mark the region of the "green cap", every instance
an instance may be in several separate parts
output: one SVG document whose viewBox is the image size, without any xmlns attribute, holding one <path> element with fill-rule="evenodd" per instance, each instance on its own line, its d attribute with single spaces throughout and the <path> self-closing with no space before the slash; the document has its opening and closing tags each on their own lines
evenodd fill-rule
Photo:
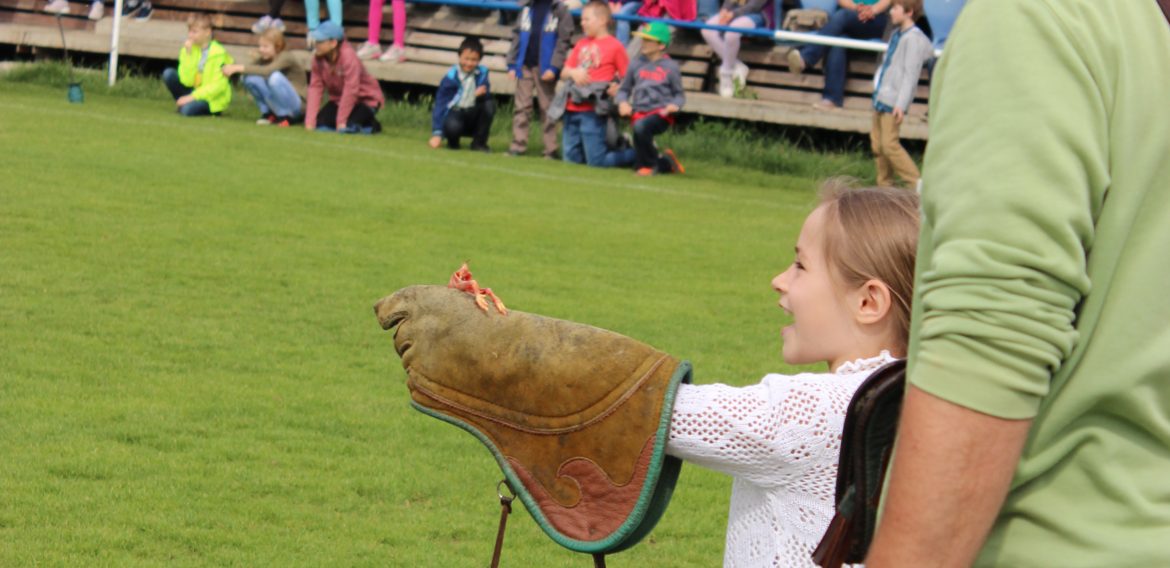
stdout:
<svg viewBox="0 0 1170 568">
<path fill-rule="evenodd" d="M 665 23 L 654 21 L 643 26 L 633 34 L 643 38 L 656 41 L 664 45 L 668 45 L 671 40 L 671 33 L 669 28 Z"/>
</svg>

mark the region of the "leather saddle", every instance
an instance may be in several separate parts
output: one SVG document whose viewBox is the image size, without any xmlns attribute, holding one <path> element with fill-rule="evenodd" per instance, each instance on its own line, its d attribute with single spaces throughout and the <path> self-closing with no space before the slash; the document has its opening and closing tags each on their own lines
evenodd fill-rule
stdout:
<svg viewBox="0 0 1170 568">
<path fill-rule="evenodd" d="M 838 568 L 845 563 L 860 563 L 864 561 L 876 529 L 878 512 L 885 476 L 895 441 L 905 387 L 905 360 L 896 360 L 881 366 L 862 382 L 848 405 L 844 423 L 835 495 L 837 502 L 834 516 L 813 555 L 814 562 L 823 568 Z"/>
<path fill-rule="evenodd" d="M 440 286 L 411 286 L 377 302 L 374 309 L 384 330 L 395 329 L 394 345 L 404 364 L 413 408 L 468 431 L 488 447 L 513 490 L 549 537 L 566 548 L 595 556 L 627 549 L 649 533 L 666 509 L 682 463 L 664 453 L 674 395 L 681 382 L 691 382 L 691 365 L 637 341 L 603 329 L 513 310 L 506 314 L 478 309 L 472 295 Z"/>
</svg>

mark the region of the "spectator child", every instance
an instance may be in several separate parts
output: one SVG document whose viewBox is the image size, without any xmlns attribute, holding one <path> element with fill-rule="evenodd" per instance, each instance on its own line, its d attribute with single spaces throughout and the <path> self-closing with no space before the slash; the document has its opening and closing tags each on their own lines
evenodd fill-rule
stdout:
<svg viewBox="0 0 1170 568">
<path fill-rule="evenodd" d="M 319 124 L 323 130 L 335 130 L 340 133 L 377 133 L 382 129 L 375 116 L 384 102 L 384 96 L 378 83 L 366 70 L 350 44 L 345 40 L 342 28 L 332 22 L 324 22 L 313 32 L 314 50 L 305 114 L 305 129 L 316 130 Z M 321 102 L 327 94 L 328 102 L 321 108 Z"/>
<path fill-rule="evenodd" d="M 232 64 L 224 66 L 223 71 L 228 76 L 238 73 L 244 73 L 243 84 L 251 94 L 262 116 L 256 122 L 261 125 L 274 124 L 284 127 L 301 120 L 304 115 L 303 99 L 306 93 L 306 72 L 299 59 L 291 52 L 287 50 L 283 33 L 275 28 L 269 28 L 260 35 L 258 49 L 249 65 Z"/>
<path fill-rule="evenodd" d="M 177 68 L 167 68 L 163 73 L 163 81 L 174 98 L 177 111 L 184 116 L 201 116 L 221 113 L 230 104 L 232 91 L 229 80 L 222 71 L 223 66 L 234 62 L 220 43 L 212 39 L 212 25 L 209 15 L 202 13 L 192 13 L 187 19 L 188 32 L 187 39 L 180 51 Z"/>
<path fill-rule="evenodd" d="M 741 87 L 746 84 L 749 69 L 738 57 L 742 34 L 734 32 L 723 32 L 703 28 L 701 35 L 707 43 L 721 59 L 718 92 L 721 97 L 729 98 L 734 96 L 737 81 Z M 725 0 L 719 12 L 707 20 L 706 24 L 742 28 L 760 28 L 765 26 L 765 18 L 761 12 L 767 0 Z"/>
<path fill-rule="evenodd" d="M 682 87 L 680 70 L 676 62 L 666 55 L 665 51 L 671 40 L 670 28 L 665 24 L 653 21 L 635 34 L 642 38 L 641 54 L 631 65 L 615 97 L 621 116 L 631 117 L 635 155 L 634 167 L 637 174 L 644 176 L 656 173 L 684 173 L 684 169 L 671 149 L 659 154 L 654 143 L 654 137 L 666 131 L 674 122 L 676 114 L 685 102 L 685 94 Z"/>
<path fill-rule="evenodd" d="M 831 47 L 814 44 L 809 44 L 797 49 L 791 49 L 786 56 L 790 71 L 798 74 L 803 72 L 807 66 L 815 65 L 824 58 L 824 78 L 823 99 L 812 106 L 822 110 L 838 109 L 843 106 L 848 60 L 847 49 L 843 47 Z M 882 37 L 889 20 L 887 11 L 891 0 L 838 0 L 839 9 L 833 12 L 828 21 L 816 34 L 831 37 L 847 37 L 857 39 L 876 39 Z"/>
<path fill-rule="evenodd" d="M 916 186 L 920 174 L 912 159 L 899 142 L 899 128 L 914 96 L 923 65 L 934 54 L 931 42 L 915 24 L 915 20 L 920 16 L 923 4 L 922 0 L 893 0 L 889 12 L 890 21 L 895 27 L 882 63 L 875 75 L 873 99 L 874 115 L 871 133 L 871 142 L 876 164 L 878 185 L 888 186 L 893 184 L 893 172 L 911 187 Z"/>
<path fill-rule="evenodd" d="M 383 19 L 383 11 L 385 0 L 370 0 L 368 16 L 368 39 L 357 51 L 359 58 L 365 60 L 377 58 L 381 61 L 391 63 L 398 63 L 406 61 L 404 40 L 405 26 L 405 0 L 391 0 L 393 24 L 393 42 L 390 48 L 383 52 L 380 43 L 380 37 Z"/>
<path fill-rule="evenodd" d="M 547 158 L 555 158 L 557 149 L 556 123 L 547 116 L 554 94 L 556 82 L 569 50 L 574 25 L 566 5 L 560 0 L 519 0 L 523 7 L 515 25 L 513 39 L 507 60 L 509 76 L 517 80 L 514 99 L 513 134 L 508 155 L 520 155 L 526 151 L 529 137 L 529 122 L 533 109 L 533 95 L 537 96 L 542 124 L 543 155 Z"/>
<path fill-rule="evenodd" d="M 460 136 L 472 136 L 471 149 L 486 152 L 490 151 L 487 142 L 495 110 L 495 103 L 491 96 L 488 69 L 480 64 L 483 54 L 483 46 L 477 38 L 466 38 L 459 47 L 459 63 L 451 68 L 442 79 L 437 90 L 432 120 L 432 135 L 428 144 L 433 148 L 438 148 L 445 136 L 449 149 L 460 148 Z"/>
<path fill-rule="evenodd" d="M 566 61 L 564 75 L 572 84 L 567 88 L 590 92 L 590 97 L 578 101 L 576 94 L 569 95 L 565 105 L 563 139 L 564 161 L 598 167 L 619 167 L 632 165 L 634 158 L 633 149 L 611 150 L 606 143 L 608 113 L 599 107 L 601 102 L 610 103 L 609 98 L 616 94 L 618 83 L 625 75 L 628 65 L 628 57 L 622 44 L 608 32 L 612 15 L 606 2 L 595 0 L 588 3 L 581 11 L 581 25 L 585 35 L 573 49 Z"/>
<path fill-rule="evenodd" d="M 768 374 L 756 385 L 738 388 L 720 384 L 680 385 L 672 412 L 666 453 L 734 477 L 723 566 L 755 566 L 814 567 L 811 555 L 833 516 L 840 441 L 846 408 L 858 386 L 877 368 L 906 354 L 918 226 L 918 202 L 916 193 L 888 188 L 841 190 L 831 187 L 824 189 L 820 205 L 808 216 L 797 240 L 795 261 L 771 282 L 779 297 L 779 307 L 792 316 L 792 324 L 781 329 L 783 361 L 794 365 L 827 362 L 828 372 L 790 375 Z"/>
</svg>

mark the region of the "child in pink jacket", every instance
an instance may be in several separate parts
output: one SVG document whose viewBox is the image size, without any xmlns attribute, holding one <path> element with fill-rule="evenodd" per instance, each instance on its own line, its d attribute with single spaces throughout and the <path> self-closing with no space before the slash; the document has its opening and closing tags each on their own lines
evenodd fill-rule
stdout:
<svg viewBox="0 0 1170 568">
<path fill-rule="evenodd" d="M 375 115 L 384 103 L 384 96 L 378 83 L 366 70 L 351 45 L 345 41 L 342 27 L 328 21 L 323 23 L 311 34 L 315 44 L 305 112 L 305 127 L 309 130 L 335 130 L 340 133 L 377 133 L 382 129 Z M 321 103 L 326 93 L 329 101 L 322 108 Z"/>
</svg>

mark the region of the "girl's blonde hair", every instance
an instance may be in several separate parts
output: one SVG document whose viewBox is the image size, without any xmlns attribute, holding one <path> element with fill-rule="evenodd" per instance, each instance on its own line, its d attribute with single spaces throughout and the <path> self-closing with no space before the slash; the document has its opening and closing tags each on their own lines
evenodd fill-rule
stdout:
<svg viewBox="0 0 1170 568">
<path fill-rule="evenodd" d="M 279 54 L 285 50 L 286 42 L 282 31 L 274 28 L 269 28 L 260 35 L 260 41 L 267 41 L 273 45 L 276 53 Z"/>
<path fill-rule="evenodd" d="M 919 197 L 914 191 L 883 187 L 854 188 L 848 181 L 830 180 L 823 185 L 820 198 L 825 214 L 824 254 L 837 282 L 847 289 L 855 289 L 870 280 L 879 280 L 888 286 L 892 295 L 891 320 L 900 348 L 907 347 L 919 225 Z"/>
</svg>

